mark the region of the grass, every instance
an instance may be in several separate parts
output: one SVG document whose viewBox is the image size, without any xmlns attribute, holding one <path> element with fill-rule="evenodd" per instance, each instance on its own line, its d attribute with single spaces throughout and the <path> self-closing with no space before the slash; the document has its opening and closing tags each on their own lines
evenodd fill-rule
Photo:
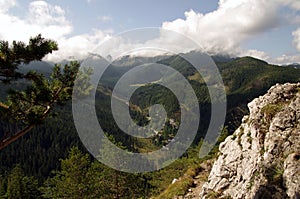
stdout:
<svg viewBox="0 0 300 199">
<path fill-rule="evenodd" d="M 199 182 L 206 182 L 208 178 L 210 171 L 207 171 L 200 166 L 204 164 L 206 168 L 207 167 L 211 167 L 212 162 L 210 161 L 213 159 L 214 155 L 209 157 L 208 161 L 204 159 L 199 159 L 198 155 L 199 149 L 189 151 L 190 155 L 190 158 L 195 157 L 195 159 L 188 161 L 184 161 L 184 165 L 188 168 L 184 173 L 180 175 L 182 177 L 175 177 L 179 180 L 172 184 L 169 182 L 167 187 L 156 196 L 155 196 L 150 199 L 171 199 L 177 196 L 183 196 L 188 193 L 188 189 L 195 186 L 194 181 L 196 180 Z M 170 179 L 171 180 L 175 178 Z M 197 175 L 197 180 L 196 178 Z"/>
<path fill-rule="evenodd" d="M 222 196 L 221 192 L 217 192 L 212 190 L 208 192 L 207 197 L 209 199 L 217 199 L 221 197 Z"/>
<path fill-rule="evenodd" d="M 266 151 L 263 146 L 260 151 L 260 155 L 262 156 Z"/>
<path fill-rule="evenodd" d="M 237 136 L 235 135 L 237 134 L 233 134 L 232 138 L 230 139 L 235 140 Z"/>
<path fill-rule="evenodd" d="M 247 190 L 251 190 L 254 184 L 254 177 L 252 180 L 252 177 L 250 181 L 248 185 L 247 183 Z"/>
<path fill-rule="evenodd" d="M 178 196 L 183 195 L 189 191 L 187 190 L 194 185 L 194 177 L 198 174 L 202 176 L 203 171 L 199 174 L 199 171 L 202 170 L 201 163 L 205 162 L 205 159 L 213 159 L 212 155 L 208 155 L 208 156 L 202 159 L 199 158 L 199 152 L 201 145 L 201 141 L 198 146 L 190 147 L 187 152 L 189 158 L 183 157 L 177 160 L 170 165 L 165 168 L 158 171 L 152 173 L 150 182 L 151 186 L 155 187 L 155 191 L 151 192 L 152 199 L 162 199 L 173 198 L 174 196 Z M 179 179 L 176 183 L 172 184 L 171 183 L 174 178 Z M 203 177 L 205 181 L 208 179 Z M 207 172 L 208 177 L 209 172 Z"/>
<path fill-rule="evenodd" d="M 247 184 L 247 189 L 250 190 L 251 190 L 254 184 L 255 178 L 259 176 L 259 172 L 257 170 L 251 178 L 248 185 Z"/>
<path fill-rule="evenodd" d="M 244 128 L 242 127 L 241 126 L 240 131 L 238 135 L 238 140 L 237 141 L 239 146 L 242 148 L 241 139 L 242 136 L 244 132 Z"/>
<path fill-rule="evenodd" d="M 284 171 L 282 162 L 281 164 L 279 163 L 278 165 L 274 165 L 268 168 L 267 168 L 265 173 L 266 177 L 271 184 L 278 185 L 282 185 L 283 181 L 283 175 Z"/>
<path fill-rule="evenodd" d="M 266 121 L 266 122 L 270 123 L 270 122 L 276 114 L 276 113 L 280 112 L 283 108 L 283 103 L 280 103 L 276 104 L 269 104 L 263 107 L 262 110 L 261 110 L 264 115 L 264 117 Z"/>
<path fill-rule="evenodd" d="M 203 83 L 203 80 L 201 76 L 198 72 L 195 73 L 187 78 L 190 80 L 199 81 L 199 82 L 202 81 Z"/>
<path fill-rule="evenodd" d="M 161 194 L 154 198 L 157 199 L 171 199 L 175 196 L 182 196 L 186 194 L 189 188 L 193 186 L 194 178 L 198 173 L 200 168 L 200 167 L 195 165 L 195 166 L 189 168 L 185 173 L 179 180 L 174 183 L 169 185 L 166 190 L 164 190 Z"/>
<path fill-rule="evenodd" d="M 248 136 L 247 140 L 251 145 L 253 138 L 251 136 L 251 132 L 250 130 L 247 134 L 247 138 Z"/>
<path fill-rule="evenodd" d="M 151 139 L 143 139 L 137 138 L 135 142 L 134 141 L 135 149 L 137 149 L 139 153 L 145 153 L 157 150 L 159 149 L 159 147 L 153 143 Z"/>
</svg>

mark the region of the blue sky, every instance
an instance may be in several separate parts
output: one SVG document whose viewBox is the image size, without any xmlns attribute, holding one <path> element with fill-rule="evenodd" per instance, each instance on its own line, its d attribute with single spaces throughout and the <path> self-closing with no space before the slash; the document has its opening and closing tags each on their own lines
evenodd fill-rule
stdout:
<svg viewBox="0 0 300 199">
<path fill-rule="evenodd" d="M 41 32 L 43 36 L 54 39 L 59 42 L 60 51 L 46 58 L 50 60 L 55 61 L 69 57 L 83 58 L 88 50 L 95 48 L 104 40 L 108 38 L 114 38 L 116 34 L 135 28 L 152 27 L 158 27 L 178 32 L 195 40 L 200 45 L 201 50 L 213 54 L 228 54 L 234 56 L 243 56 L 248 55 L 264 59 L 272 63 L 287 63 L 300 62 L 300 1 L 296 0 L 192 0 L 185 1 L 181 0 L 126 0 L 79 0 L 75 1 L 57 0 L 46 1 L 18 0 L 0 0 L 0 23 L 1 27 L 0 34 L 0 40 L 25 40 Z M 120 40 L 116 38 L 110 48 L 115 49 L 120 46 Z M 174 40 L 172 44 L 181 45 L 180 41 Z M 126 44 L 130 46 L 138 44 Z M 164 42 L 161 37 L 159 41 Z"/>
</svg>

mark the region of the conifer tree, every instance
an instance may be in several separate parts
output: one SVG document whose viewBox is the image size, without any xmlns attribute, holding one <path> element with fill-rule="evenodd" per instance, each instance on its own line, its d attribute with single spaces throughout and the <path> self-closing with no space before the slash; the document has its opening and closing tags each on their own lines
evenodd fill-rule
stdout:
<svg viewBox="0 0 300 199">
<path fill-rule="evenodd" d="M 71 61 L 70 63 L 63 66 L 56 64 L 53 68 L 50 78 L 36 71 L 30 71 L 26 73 L 19 72 L 18 68 L 33 61 L 41 61 L 45 56 L 53 51 L 58 50 L 57 42 L 42 37 L 41 34 L 33 38 L 30 38 L 28 46 L 23 42 L 19 42 L 13 41 L 11 46 L 7 41 L 0 41 L 0 80 L 3 82 L 8 84 L 21 78 L 29 85 L 26 89 L 20 90 L 15 90 L 11 89 L 8 93 L 6 101 L 2 102 L 0 100 L 0 122 L 15 126 L 12 128 L 8 128 L 6 133 L 0 138 L 0 150 L 12 143 L 28 132 L 37 125 L 42 123 L 53 111 L 56 105 L 62 105 L 71 99 L 73 90 L 74 82 L 79 72 L 80 78 L 81 84 L 84 85 L 84 89 L 75 91 L 84 94 L 89 92 L 91 88 L 88 83 L 90 74 L 93 72 L 89 69 L 80 72 L 79 71 L 80 63 L 76 61 Z"/>
</svg>

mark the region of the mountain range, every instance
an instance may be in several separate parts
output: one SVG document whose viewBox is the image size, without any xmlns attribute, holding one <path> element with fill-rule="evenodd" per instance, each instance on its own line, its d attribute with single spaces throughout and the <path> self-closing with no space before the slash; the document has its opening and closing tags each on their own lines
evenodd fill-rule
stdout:
<svg viewBox="0 0 300 199">
<path fill-rule="evenodd" d="M 194 150 L 205 135 L 209 123 L 211 111 L 211 101 L 209 97 L 207 87 L 203 77 L 185 60 L 179 55 L 174 55 L 170 56 L 148 57 L 123 57 L 111 63 L 104 73 L 97 87 L 96 99 L 96 110 L 99 122 L 101 126 L 108 134 L 113 136 L 114 140 L 123 144 L 129 150 L 135 152 L 148 152 L 156 149 L 162 147 L 172 139 L 176 133 L 176 129 L 170 123 L 180 123 L 180 113 L 177 99 L 169 90 L 161 86 L 155 84 L 145 85 L 135 91 L 134 95 L 130 98 L 130 112 L 133 119 L 141 125 L 148 124 L 148 106 L 155 104 L 163 104 L 168 112 L 168 116 L 170 120 L 166 123 L 165 129 L 160 132 L 158 136 L 148 139 L 133 138 L 120 130 L 114 120 L 110 108 L 111 94 L 116 83 L 125 73 L 137 66 L 149 63 L 156 63 L 166 65 L 180 72 L 188 81 L 194 90 L 199 101 L 200 113 L 200 122 L 197 135 L 190 150 Z M 45 120 L 45 123 L 34 129 L 26 135 L 0 152 L 1 165 L 0 166 L 0 174 L 3 175 L 9 170 L 17 164 L 20 164 L 26 175 L 34 176 L 42 182 L 51 175 L 51 170 L 56 170 L 60 168 L 59 159 L 67 157 L 69 149 L 73 146 L 78 146 L 83 152 L 89 153 L 81 143 L 76 131 L 73 121 L 70 103 L 65 106 L 61 107 L 57 107 L 57 115 Z M 229 135 L 233 133 L 240 125 L 243 117 L 249 113 L 247 104 L 255 98 L 263 94 L 273 85 L 277 83 L 296 82 L 300 82 L 300 72 L 299 65 L 281 66 L 274 65 L 252 57 L 248 57 L 232 58 L 220 56 L 211 57 L 215 62 L 221 74 L 225 87 L 227 98 L 227 108 L 225 125 Z M 28 65 L 19 67 L 22 72 L 31 70 L 35 70 L 42 73 L 46 76 L 50 76 L 53 64 L 45 62 L 33 62 Z M 25 85 L 19 82 L 15 82 L 10 85 L 0 85 L 1 97 L 3 99 L 5 95 L 5 91 L 10 87 L 15 88 L 20 88 Z M 82 61 L 83 64 L 87 63 L 90 65 L 102 63 L 101 58 L 99 60 L 86 60 Z M 4 136 L 4 132 L 3 123 L 0 129 L 0 136 Z M 121 101 L 123 96 L 119 96 Z"/>
</svg>

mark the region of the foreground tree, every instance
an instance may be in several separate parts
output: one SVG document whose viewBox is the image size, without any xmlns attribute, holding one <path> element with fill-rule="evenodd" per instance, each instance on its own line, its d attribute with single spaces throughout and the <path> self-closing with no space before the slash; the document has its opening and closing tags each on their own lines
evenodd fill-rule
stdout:
<svg viewBox="0 0 300 199">
<path fill-rule="evenodd" d="M 71 99 L 73 90 L 74 82 L 79 71 L 80 63 L 76 61 L 73 61 L 63 66 L 56 64 L 50 77 L 48 78 L 42 74 L 35 71 L 24 73 L 19 72 L 19 67 L 32 61 L 39 61 L 48 54 L 55 50 L 59 50 L 55 41 L 45 39 L 38 35 L 37 37 L 31 38 L 28 45 L 22 42 L 18 42 L 14 41 L 11 46 L 7 41 L 0 41 L 0 80 L 5 83 L 10 83 L 15 80 L 22 78 L 28 86 L 26 89 L 9 91 L 5 102 L 0 102 L 0 122 L 7 124 L 8 126 L 5 133 L 0 139 L 0 150 L 12 143 L 28 132 L 37 125 L 42 123 L 54 109 L 55 105 L 62 105 Z M 89 75 L 93 72 L 89 70 L 81 73 L 83 77 L 83 81 L 89 81 Z M 88 92 L 90 87 L 86 86 L 84 92 Z"/>
<path fill-rule="evenodd" d="M 38 183 L 38 181 L 32 177 L 25 176 L 20 166 L 18 164 L 17 166 L 13 168 L 9 175 L 7 177 L 1 178 L 1 187 L 0 198 L 15 199 L 32 199 L 41 198 L 41 194 L 39 190 Z"/>
<path fill-rule="evenodd" d="M 67 158 L 61 160 L 61 170 L 55 172 L 55 176 L 47 180 L 42 188 L 40 189 L 44 198 L 54 199 L 59 198 L 68 198 L 72 199 L 83 198 L 89 199 L 90 198 L 101 198 L 105 199 L 120 198 L 140 198 L 145 195 L 145 186 L 149 186 L 142 176 L 138 174 L 132 174 L 120 172 L 107 167 L 96 161 L 91 161 L 89 154 L 84 154 L 76 147 L 72 147 Z"/>
<path fill-rule="evenodd" d="M 56 50 L 58 50 L 58 46 L 56 42 L 52 40 L 46 39 L 39 35 L 29 40 L 29 44 L 27 46 L 24 42 L 18 41 L 13 41 L 11 46 L 8 41 L 0 41 L 0 77 L 2 81 L 6 82 L 10 82 L 11 80 L 15 80 L 24 76 L 25 75 L 17 71 L 21 63 L 22 64 L 28 64 L 33 61 L 41 61 L 47 54 L 51 53 Z"/>
<path fill-rule="evenodd" d="M 91 179 L 88 172 L 91 165 L 90 157 L 86 154 L 85 156 L 76 146 L 70 150 L 69 156 L 65 160 L 61 160 L 61 170 L 56 172 L 54 177 L 49 179 L 45 182 L 45 186 L 41 189 L 44 194 L 43 195 L 44 198 L 75 198 L 73 199 L 82 198 L 90 198 L 92 192 L 91 187 L 96 185 L 90 183 Z"/>
</svg>

